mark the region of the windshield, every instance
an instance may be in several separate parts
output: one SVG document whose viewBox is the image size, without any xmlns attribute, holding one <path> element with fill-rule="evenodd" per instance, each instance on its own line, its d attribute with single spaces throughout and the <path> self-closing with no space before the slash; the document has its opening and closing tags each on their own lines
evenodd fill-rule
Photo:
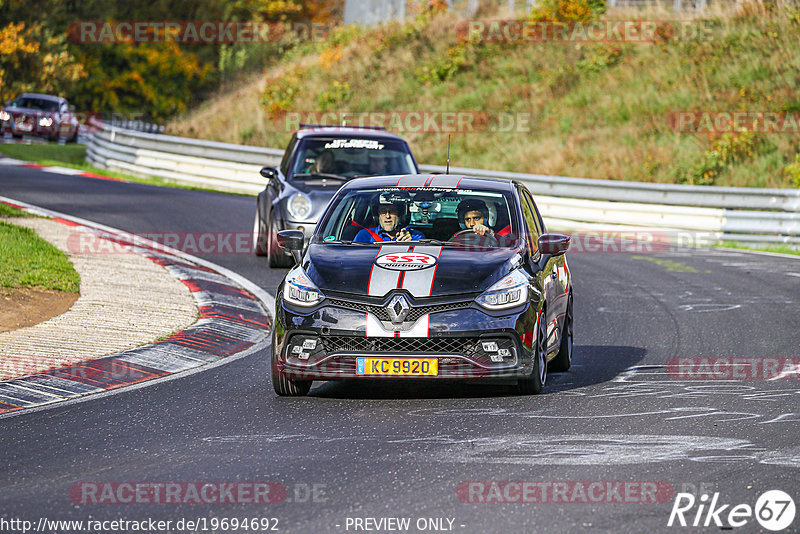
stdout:
<svg viewBox="0 0 800 534">
<path fill-rule="evenodd" d="M 11 107 L 24 108 L 45 111 L 58 111 L 58 103 L 55 101 L 37 98 L 21 97 L 14 101 L 11 105 Z"/>
<path fill-rule="evenodd" d="M 412 236 L 410 242 L 435 242 L 454 246 L 475 245 L 482 247 L 514 247 L 517 243 L 519 220 L 512 208 L 515 204 L 508 193 L 467 189 L 420 187 L 389 187 L 376 189 L 351 190 L 338 197 L 335 204 L 320 222 L 312 243 L 381 243 L 395 239 L 398 232 L 405 230 Z"/>
<path fill-rule="evenodd" d="M 412 158 L 405 143 L 397 140 L 387 139 L 329 138 L 303 139 L 298 150 L 290 176 L 294 178 L 301 178 L 318 174 L 336 175 L 346 177 L 406 174 L 416 173 Z"/>
</svg>

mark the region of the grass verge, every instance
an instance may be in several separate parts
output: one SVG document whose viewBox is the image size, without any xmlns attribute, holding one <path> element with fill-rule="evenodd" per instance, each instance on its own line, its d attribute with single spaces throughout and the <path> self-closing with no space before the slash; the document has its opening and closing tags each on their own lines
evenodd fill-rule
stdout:
<svg viewBox="0 0 800 534">
<path fill-rule="evenodd" d="M 218 193 L 239 194 L 189 185 L 179 184 L 160 177 L 139 177 L 98 168 L 86 162 L 86 145 L 27 144 L 22 144 L 1 144 L 0 153 L 8 157 L 31 162 L 41 165 L 66 167 L 122 180 L 128 182 L 190 190 L 209 191 Z"/>
<path fill-rule="evenodd" d="M 285 147 L 297 122 L 320 122 L 323 112 L 333 112 L 328 122 L 338 122 L 336 113 L 349 112 L 352 125 L 357 113 L 384 112 L 386 117 L 407 112 L 464 112 L 478 123 L 486 115 L 485 127 L 455 132 L 452 140 L 451 163 L 458 166 L 592 178 L 703 185 L 770 187 L 800 187 L 800 128 L 797 123 L 800 106 L 800 9 L 757 0 L 698 15 L 658 10 L 611 10 L 601 17 L 607 21 L 659 21 L 658 38 L 648 42 L 560 40 L 505 42 L 459 35 L 459 19 L 454 13 L 435 11 L 368 29 L 351 26 L 336 28 L 326 39 L 301 47 L 261 79 L 218 95 L 167 125 L 167 134 L 268 147 Z M 420 162 L 444 164 L 448 134 L 428 131 L 418 123 L 386 120 L 391 131 L 407 138 Z M 745 129 L 724 118 L 735 111 L 784 115 L 780 128 Z M 720 118 L 713 129 L 693 124 L 680 131 L 674 117 L 684 111 Z M 574 15 L 587 0 L 539 0 L 538 6 L 555 5 Z M 486 20 L 506 17 L 485 11 L 476 16 Z M 518 13 L 513 17 L 532 20 L 534 15 Z"/>
<path fill-rule="evenodd" d="M 0 217 L 24 217 L 28 215 L 21 210 L 7 205 L 0 202 Z"/>
<path fill-rule="evenodd" d="M 775 245 L 760 247 L 751 247 L 732 242 L 724 242 L 715 246 L 720 248 L 724 248 L 765 252 L 784 254 L 800 256 L 800 250 L 792 248 L 786 245 Z"/>
<path fill-rule="evenodd" d="M 0 287 L 11 288 L 27 287 L 78 293 L 80 288 L 80 277 L 65 253 L 40 237 L 31 229 L 0 221 Z M 6 209 L 0 203 L 0 210 L 5 213 Z"/>
</svg>

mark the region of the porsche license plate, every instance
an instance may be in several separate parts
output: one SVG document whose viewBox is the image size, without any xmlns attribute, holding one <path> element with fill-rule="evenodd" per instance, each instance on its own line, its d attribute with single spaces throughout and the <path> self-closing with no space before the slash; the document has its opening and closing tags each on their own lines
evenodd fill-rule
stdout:
<svg viewBox="0 0 800 534">
<path fill-rule="evenodd" d="M 376 358 L 360 357 L 356 359 L 356 375 L 363 375 L 394 376 L 436 376 L 438 373 L 438 360 L 434 358 L 433 359 L 401 358 Z"/>
</svg>

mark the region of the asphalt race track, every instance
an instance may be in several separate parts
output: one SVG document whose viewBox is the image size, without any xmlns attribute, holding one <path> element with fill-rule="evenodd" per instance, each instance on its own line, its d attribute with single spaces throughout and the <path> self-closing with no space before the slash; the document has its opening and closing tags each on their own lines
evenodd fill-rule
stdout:
<svg viewBox="0 0 800 534">
<path fill-rule="evenodd" d="M 409 519 L 407 531 L 504 532 L 671 532 L 720 530 L 705 512 L 717 492 L 716 507 L 730 505 L 717 516 L 727 528 L 729 511 L 739 503 L 753 507 L 764 491 L 783 490 L 797 502 L 800 495 L 800 408 L 797 369 L 793 379 L 687 379 L 664 366 L 674 358 L 800 358 L 800 259 L 711 249 L 651 253 L 568 253 L 574 280 L 576 334 L 573 370 L 550 375 L 542 396 L 515 396 L 506 386 L 368 382 L 317 383 L 308 398 L 277 398 L 268 378 L 269 348 L 207 371 L 72 405 L 0 419 L 0 508 L 4 517 L 25 520 L 170 520 L 171 532 L 224 531 L 220 518 L 277 518 L 277 530 L 287 532 L 405 531 L 387 518 Z M 56 175 L 23 167 L 0 167 L 0 194 L 135 233 L 186 232 L 251 232 L 255 198 Z M 95 496 L 121 484 L 181 484 L 181 503 L 81 503 L 81 491 L 96 490 Z M 246 504 L 247 496 L 233 494 L 234 503 L 195 504 L 185 487 L 233 483 L 273 483 L 270 504 Z M 201 255 L 274 292 L 283 274 L 252 254 Z M 708 495 L 698 522 L 710 521 L 710 528 L 667 526 L 678 493 L 691 493 L 698 502 L 684 513 L 687 524 L 695 521 L 702 494 Z M 766 532 L 752 515 L 736 532 Z M 179 520 L 200 521 L 198 528 L 178 530 Z M 783 531 L 800 532 L 799 518 Z M 779 505 L 767 498 L 769 510 Z"/>
</svg>

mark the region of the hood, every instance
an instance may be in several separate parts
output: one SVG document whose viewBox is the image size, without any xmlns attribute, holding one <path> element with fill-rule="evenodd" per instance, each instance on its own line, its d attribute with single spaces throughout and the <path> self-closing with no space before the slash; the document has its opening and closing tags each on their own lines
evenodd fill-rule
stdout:
<svg viewBox="0 0 800 534">
<path fill-rule="evenodd" d="M 388 244 L 381 246 L 338 245 L 312 244 L 308 249 L 304 264 L 306 272 L 323 293 L 327 290 L 350 293 L 356 295 L 381 297 L 397 287 L 407 289 L 414 297 L 440 296 L 483 292 L 511 270 L 511 260 L 519 252 L 515 249 L 504 248 L 492 249 L 470 249 L 455 246 L 411 245 Z M 430 263 L 426 268 L 415 270 L 395 270 L 392 264 L 394 260 Z M 375 260 L 385 256 L 381 266 Z"/>
<path fill-rule="evenodd" d="M 343 182 L 336 180 L 326 180 L 324 184 L 322 180 L 316 179 L 310 179 L 306 180 L 293 180 L 289 183 L 295 191 L 300 192 L 307 196 L 311 202 L 312 206 L 311 213 L 306 217 L 304 221 L 294 221 L 297 222 L 309 222 L 316 223 L 319 219 L 333 196 L 341 186 Z M 294 193 L 288 193 L 283 203 L 288 203 Z M 286 211 L 288 219 L 294 220 L 288 213 L 288 208 Z"/>
<path fill-rule="evenodd" d="M 46 111 L 35 109 L 24 108 L 18 107 L 7 107 L 3 109 L 12 116 L 26 115 L 35 117 L 48 116 L 53 115 L 57 113 L 56 111 Z"/>
</svg>

